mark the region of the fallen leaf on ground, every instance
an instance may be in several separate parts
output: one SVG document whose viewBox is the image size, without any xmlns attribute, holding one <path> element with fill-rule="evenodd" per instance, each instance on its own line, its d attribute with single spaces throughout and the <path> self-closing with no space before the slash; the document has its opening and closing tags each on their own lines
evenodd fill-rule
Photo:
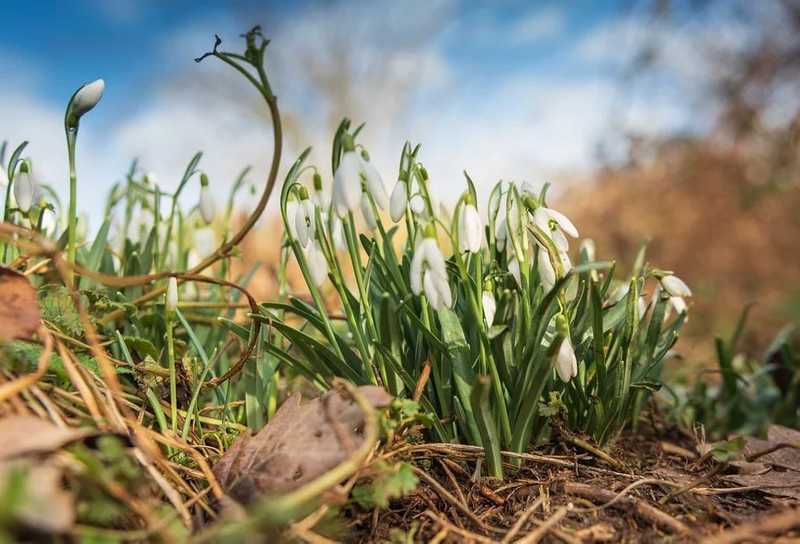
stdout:
<svg viewBox="0 0 800 544">
<path fill-rule="evenodd" d="M 17 339 L 28 339 L 36 332 L 41 323 L 41 314 L 37 299 L 36 291 L 25 276 L 13 270 L 0 266 L 0 341 L 9 341 Z"/>
<path fill-rule="evenodd" d="M 25 461 L 0 462 L 0 489 L 6 489 L 14 477 L 21 477 L 23 483 L 21 497 L 14 507 L 14 513 L 17 521 L 28 527 L 44 533 L 66 533 L 74 524 L 76 515 L 73 495 L 62 486 L 63 470 L 51 462 L 33 463 Z"/>
<path fill-rule="evenodd" d="M 232 498 L 245 504 L 264 494 L 287 492 L 297 488 L 321 475 L 345 460 L 363 441 L 364 414 L 355 402 L 342 396 L 341 392 L 334 390 L 303 404 L 299 392 L 286 400 L 269 423 L 254 435 L 249 432 L 241 434 L 215 465 L 213 470 L 221 485 Z M 361 386 L 359 391 L 371 405 L 377 408 L 388 405 L 393 398 L 381 388 L 374 386 Z"/>
<path fill-rule="evenodd" d="M 34 416 L 21 416 L 15 415 L 0 419 L 0 461 L 27 455 L 54 451 L 70 443 L 81 439 L 94 433 L 90 430 L 59 427 L 52 423 Z"/>
<path fill-rule="evenodd" d="M 783 471 L 771 470 L 762 474 L 741 474 L 725 476 L 725 480 L 729 481 L 741 486 L 757 486 L 756 490 L 766 494 L 781 497 L 789 497 L 800 500 L 800 473 L 789 471 Z"/>
</svg>

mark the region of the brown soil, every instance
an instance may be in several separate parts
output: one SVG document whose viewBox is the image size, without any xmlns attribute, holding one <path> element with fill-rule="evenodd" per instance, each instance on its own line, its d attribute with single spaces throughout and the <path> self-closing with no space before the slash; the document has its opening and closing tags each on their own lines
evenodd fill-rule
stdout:
<svg viewBox="0 0 800 544">
<path fill-rule="evenodd" d="M 623 435 L 610 450 L 611 459 L 604 461 L 586 450 L 566 445 L 562 439 L 518 457 L 521 464 L 518 471 L 507 454 L 506 481 L 473 478 L 482 453 L 476 448 L 446 444 L 424 444 L 404 445 L 384 453 L 384 457 L 412 462 L 421 483 L 411 495 L 393 502 L 388 509 L 369 512 L 351 510 L 348 542 L 690 542 L 763 542 L 777 535 L 800 537 L 800 502 L 749 488 L 735 488 L 723 478 L 733 468 L 697 454 L 697 440 L 672 426 L 661 424 Z"/>
</svg>

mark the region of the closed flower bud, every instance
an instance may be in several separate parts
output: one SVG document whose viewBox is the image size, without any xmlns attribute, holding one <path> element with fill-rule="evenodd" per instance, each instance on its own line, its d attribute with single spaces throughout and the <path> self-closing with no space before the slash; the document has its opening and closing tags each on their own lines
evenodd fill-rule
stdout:
<svg viewBox="0 0 800 544">
<path fill-rule="evenodd" d="M 20 167 L 20 169 L 14 180 L 13 192 L 18 208 L 26 214 L 30 211 L 35 199 L 37 191 L 36 183 L 27 163 L 23 162 Z"/>
<path fill-rule="evenodd" d="M 410 207 L 412 211 L 415 215 L 420 215 L 424 213 L 425 209 L 425 203 L 423 198 L 418 194 L 412 197 L 410 201 Z"/>
<path fill-rule="evenodd" d="M 405 214 L 407 205 L 407 183 L 400 178 L 395 185 L 390 198 L 390 213 L 391 219 L 395 222 L 400 221 Z"/>
<path fill-rule="evenodd" d="M 201 182 L 201 185 L 199 201 L 199 208 L 201 216 L 206 224 L 210 224 L 213 220 L 216 214 L 216 204 L 213 195 L 210 190 L 208 178 L 206 174 L 202 173 L 200 178 Z"/>
<path fill-rule="evenodd" d="M 482 292 L 482 298 L 481 298 L 484 317 L 488 326 L 490 326 L 493 324 L 494 318 L 496 311 L 496 301 L 493 293 L 487 289 Z"/>
<path fill-rule="evenodd" d="M 483 226 L 478 212 L 474 204 L 468 203 L 463 208 L 460 215 L 458 227 L 459 245 L 462 252 L 470 252 L 475 253 L 479 251 L 481 246 Z"/>
<path fill-rule="evenodd" d="M 166 310 L 169 312 L 173 312 L 177 309 L 178 303 L 178 292 L 177 279 L 174 277 L 169 277 L 168 284 L 166 296 Z"/>
<path fill-rule="evenodd" d="M 568 382 L 577 375 L 578 370 L 577 365 L 577 361 L 570 337 L 566 336 L 560 345 L 556 359 L 556 371 L 562 381 Z"/>
<path fill-rule="evenodd" d="M 512 257 L 508 262 L 507 266 L 508 270 L 514 278 L 518 286 L 522 287 L 522 279 L 521 274 L 520 265 L 516 257 Z"/>
<path fill-rule="evenodd" d="M 95 107 L 102 97 L 105 86 L 103 79 L 98 79 L 90 83 L 86 84 L 79 88 L 73 96 L 68 106 L 66 122 L 68 128 L 73 128 L 77 127 L 79 119 L 85 114 Z"/>
<path fill-rule="evenodd" d="M 692 296 L 692 292 L 685 282 L 676 276 L 672 275 L 668 275 L 661 278 L 660 282 L 663 288 L 673 297 L 688 297 Z"/>
<path fill-rule="evenodd" d="M 386 190 L 379 172 L 370 161 L 366 151 L 362 151 L 362 170 L 365 180 L 366 188 L 371 194 L 376 206 L 380 209 L 386 209 L 388 202 Z"/>
<path fill-rule="evenodd" d="M 361 184 L 361 179 L 362 161 L 355 151 L 345 151 L 334 176 L 333 190 L 332 195 L 332 201 L 338 214 L 343 217 L 350 211 L 354 210 L 359 204 L 360 196 L 362 191 Z"/>
</svg>

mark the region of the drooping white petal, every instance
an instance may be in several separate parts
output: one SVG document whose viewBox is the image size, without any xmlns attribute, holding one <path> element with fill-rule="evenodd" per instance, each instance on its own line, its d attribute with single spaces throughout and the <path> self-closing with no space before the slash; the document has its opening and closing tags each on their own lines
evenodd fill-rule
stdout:
<svg viewBox="0 0 800 544">
<path fill-rule="evenodd" d="M 386 209 L 388 202 L 388 198 L 384 184 L 379 172 L 371 162 L 362 158 L 362 168 L 365 177 L 367 190 L 370 192 L 376 205 L 380 209 Z"/>
<path fill-rule="evenodd" d="M 20 171 L 16 176 L 14 180 L 13 192 L 17 203 L 17 207 L 24 212 L 27 213 L 33 205 L 37 190 L 33 176 L 28 172 L 24 172 Z"/>
<path fill-rule="evenodd" d="M 372 205 L 366 192 L 363 192 L 361 198 L 360 206 L 362 215 L 364 219 L 367 229 L 371 231 L 377 229 L 377 219 L 375 216 Z"/>
<path fill-rule="evenodd" d="M 297 210 L 295 214 L 295 231 L 297 235 L 296 239 L 303 248 L 307 247 L 313 234 L 314 209 L 310 199 L 303 199 L 298 204 Z"/>
<path fill-rule="evenodd" d="M 679 314 L 688 311 L 688 306 L 684 298 L 677 296 L 671 296 L 670 299 L 670 303 L 678 315 Z"/>
<path fill-rule="evenodd" d="M 361 183 L 362 161 L 355 151 L 347 151 L 343 155 L 334 177 L 334 182 L 332 200 L 338 214 L 343 217 L 350 211 L 354 210 L 358 207 L 360 198 L 362 192 Z"/>
<path fill-rule="evenodd" d="M 216 238 L 216 234 L 211 227 L 204 227 L 193 230 L 193 246 L 198 255 L 201 259 L 208 256 L 217 249 Z"/>
<path fill-rule="evenodd" d="M 390 200 L 390 215 L 393 221 L 396 222 L 400 221 L 406 212 L 407 200 L 407 183 L 403 180 L 398 180 L 392 192 Z"/>
<path fill-rule="evenodd" d="M 426 270 L 423 274 L 423 287 L 425 296 L 433 309 L 439 311 L 443 306 L 443 301 L 442 301 L 436 284 L 434 278 L 435 275 L 430 270 Z"/>
<path fill-rule="evenodd" d="M 577 229 L 571 221 L 562 213 L 550 208 L 546 208 L 548 214 L 566 234 L 574 238 L 578 238 L 579 234 Z"/>
<path fill-rule="evenodd" d="M 516 281 L 516 282 L 521 288 L 522 284 L 521 275 L 519 263 L 514 256 L 508 263 L 508 270 L 512 275 Z"/>
<path fill-rule="evenodd" d="M 507 238 L 507 222 L 505 217 L 501 217 L 495 224 L 495 237 L 498 242 L 505 242 Z"/>
<path fill-rule="evenodd" d="M 75 95 L 71 103 L 71 112 L 77 119 L 95 107 L 102 97 L 105 86 L 103 79 L 98 79 L 90 83 L 86 84 L 79 89 Z"/>
<path fill-rule="evenodd" d="M 452 304 L 452 293 L 446 275 L 444 276 L 434 273 L 434 283 L 437 289 L 442 305 L 449 308 Z"/>
<path fill-rule="evenodd" d="M 0 165 L 0 187 L 5 187 L 7 186 L 9 182 L 8 177 L 6 171 L 2 165 Z"/>
<path fill-rule="evenodd" d="M 412 211 L 415 215 L 421 215 L 425 210 L 425 203 L 423 198 L 419 194 L 415 194 L 411 199 L 410 203 L 410 207 Z"/>
<path fill-rule="evenodd" d="M 335 212 L 331 219 L 331 234 L 336 250 L 342 251 L 346 249 L 346 242 L 343 222 Z"/>
<path fill-rule="evenodd" d="M 494 296 L 492 292 L 484 290 L 482 293 L 482 306 L 484 317 L 487 323 L 490 327 L 493 323 L 496 310 L 496 301 Z"/>
<path fill-rule="evenodd" d="M 559 229 L 557 228 L 550 231 L 551 238 L 559 251 L 560 252 L 567 252 L 569 248 L 569 243 L 564 233 Z"/>
<path fill-rule="evenodd" d="M 425 260 L 425 252 L 420 243 L 416 249 L 412 258 L 410 269 L 410 273 L 409 280 L 412 293 L 419 295 L 422 291 L 423 286 L 422 285 L 423 281 L 422 279 L 423 267 Z"/>
<path fill-rule="evenodd" d="M 166 296 L 166 310 L 172 312 L 177 308 L 178 302 L 178 292 L 177 279 L 174 277 L 169 277 L 168 284 Z"/>
<path fill-rule="evenodd" d="M 424 251 L 425 263 L 438 275 L 445 278 L 447 277 L 446 265 L 444 257 L 435 239 L 433 238 L 425 238 L 421 243 L 417 251 Z"/>
<path fill-rule="evenodd" d="M 622 283 L 612 291 L 611 295 L 609 296 L 608 303 L 613 305 L 621 301 L 628 293 L 631 286 L 627 283 Z"/>
<path fill-rule="evenodd" d="M 316 238 L 311 244 L 306 252 L 306 258 L 312 279 L 317 286 L 322 285 L 327 278 L 328 274 L 328 264 L 320 245 Z"/>
<path fill-rule="evenodd" d="M 547 293 L 554 287 L 556 280 L 556 274 L 549 257 L 547 250 L 539 244 L 537 254 L 537 266 L 541 282 L 545 293 Z"/>
<path fill-rule="evenodd" d="M 298 232 L 296 223 L 297 221 L 296 217 L 299 212 L 299 205 L 297 201 L 293 200 L 289 200 L 286 204 L 286 221 L 289 234 L 292 239 L 298 239 Z"/>
<path fill-rule="evenodd" d="M 648 309 L 648 306 L 645 295 L 641 295 L 638 300 L 637 303 L 638 314 L 641 320 L 643 319 Z"/>
<path fill-rule="evenodd" d="M 577 361 L 571 341 L 569 337 L 565 337 L 561 344 L 556 359 L 556 370 L 561 380 L 565 382 L 569 382 L 571 378 L 577 375 Z"/>
<path fill-rule="evenodd" d="M 200 188 L 199 209 L 201 216 L 206 224 L 209 224 L 213 221 L 216 214 L 216 204 L 211 191 L 207 185 Z"/>
<path fill-rule="evenodd" d="M 672 275 L 669 275 L 661 278 L 661 284 L 666 291 L 672 296 L 681 297 L 690 297 L 692 294 L 690 289 L 685 282 L 676 276 Z"/>
<path fill-rule="evenodd" d="M 463 209 L 459 219 L 459 245 L 462 252 L 477 252 L 480 250 L 482 238 L 482 223 L 477 210 L 474 205 L 467 204 Z"/>
<path fill-rule="evenodd" d="M 547 235 L 551 235 L 550 218 L 546 208 L 542 206 L 537 207 L 533 213 L 533 223 L 541 230 Z"/>
</svg>

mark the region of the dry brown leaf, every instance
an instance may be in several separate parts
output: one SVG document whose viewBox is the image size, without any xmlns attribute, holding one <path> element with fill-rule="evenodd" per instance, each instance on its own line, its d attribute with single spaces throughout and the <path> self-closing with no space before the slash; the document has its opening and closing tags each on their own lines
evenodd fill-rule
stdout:
<svg viewBox="0 0 800 544">
<path fill-rule="evenodd" d="M 354 402 L 343 397 L 339 391 L 334 390 L 303 404 L 299 392 L 286 400 L 269 423 L 256 434 L 246 432 L 239 436 L 214 467 L 213 471 L 222 486 L 231 497 L 245 504 L 264 494 L 285 492 L 298 488 L 339 464 L 361 445 L 364 414 Z M 373 407 L 387 406 L 393 398 L 381 388 L 373 386 L 363 386 L 358 390 Z"/>
<path fill-rule="evenodd" d="M 41 314 L 37 299 L 36 291 L 25 276 L 13 270 L 0 266 L 0 341 L 8 341 L 16 339 L 28 339 L 37 331 L 41 323 Z"/>
<path fill-rule="evenodd" d="M 19 416 L 15 415 L 0 419 L 0 460 L 5 460 L 26 455 L 54 451 L 69 443 L 74 442 L 92 434 L 91 430 L 59 427 L 45 420 L 32 416 Z"/>
<path fill-rule="evenodd" d="M 4 488 L 8 477 L 15 471 L 21 471 L 25 474 L 23 499 L 16 505 L 15 512 L 19 522 L 35 530 L 46 533 L 63 533 L 72 528 L 76 516 L 74 498 L 62 485 L 63 475 L 62 469 L 52 462 L 38 463 L 32 463 L 28 461 L 14 461 L 0 463 L 0 488 Z"/>
<path fill-rule="evenodd" d="M 772 470 L 762 474 L 746 474 L 730 475 L 725 477 L 726 480 L 741 486 L 757 486 L 757 490 L 768 495 L 783 497 L 789 497 L 800 500 L 800 473 L 789 471 L 783 471 Z"/>
</svg>

